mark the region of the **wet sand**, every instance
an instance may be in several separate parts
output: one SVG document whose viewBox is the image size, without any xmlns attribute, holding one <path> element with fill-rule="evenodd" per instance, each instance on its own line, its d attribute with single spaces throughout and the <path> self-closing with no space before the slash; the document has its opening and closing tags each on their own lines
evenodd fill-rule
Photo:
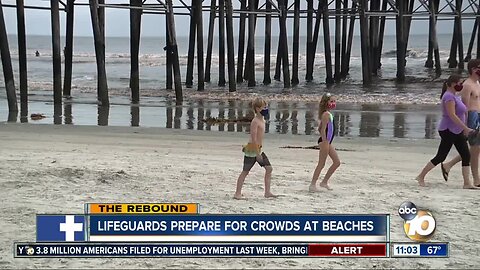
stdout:
<svg viewBox="0 0 480 270">
<path fill-rule="evenodd" d="M 4 123 L 0 125 L 0 144 L 2 151 L 0 158 L 0 197 L 4 198 L 2 203 L 0 268 L 168 268 L 397 268 L 471 268 L 480 265 L 478 215 L 480 191 L 463 190 L 460 166 L 453 168 L 448 182 L 444 182 L 438 167 L 426 177 L 428 188 L 419 188 L 414 179 L 422 167 L 435 154 L 438 140 L 369 138 L 337 138 L 335 142 L 342 164 L 332 179 L 333 191 L 323 190 L 319 193 L 308 193 L 308 185 L 318 158 L 317 150 L 281 148 L 287 146 L 311 146 L 316 144 L 317 135 L 305 136 L 266 134 L 264 149 L 273 165 L 272 192 L 285 196 L 275 199 L 263 199 L 263 170 L 256 165 L 246 180 L 243 193 L 249 200 L 237 201 L 232 199 L 237 178 L 242 166 L 241 146 L 248 140 L 247 134 L 153 128 L 43 125 Z M 398 205 L 407 200 L 431 211 L 438 222 L 434 241 L 450 242 L 450 258 L 430 259 L 323 259 L 319 258 L 259 259 L 252 258 L 186 259 L 169 258 L 165 259 L 14 259 L 12 248 L 14 241 L 35 241 L 35 213 L 83 213 L 83 204 L 89 202 L 199 202 L 203 213 L 228 213 L 232 214 L 251 213 L 287 213 L 352 214 L 391 213 L 391 241 L 408 241 L 403 232 L 402 221 L 397 213 Z"/>
<path fill-rule="evenodd" d="M 165 128 L 249 133 L 249 122 L 253 117 L 253 112 L 251 108 L 251 100 L 206 100 L 202 99 L 186 100 L 183 105 L 176 105 L 173 99 L 165 98 L 144 98 L 141 104 L 130 104 L 128 97 L 118 97 L 112 98 L 112 105 L 108 107 L 98 107 L 91 98 L 68 100 L 62 105 L 54 105 L 49 101 L 49 97 L 43 96 L 44 100 L 30 100 L 28 111 L 22 110 L 17 114 L 10 114 L 7 106 L 0 107 L 0 120 L 35 124 L 121 126 Z M 422 138 L 433 139 L 438 137 L 436 127 L 441 116 L 439 105 L 401 104 L 359 104 L 339 103 L 337 107 L 333 112 L 337 128 L 335 136 L 340 137 Z M 268 101 L 270 113 L 266 120 L 266 133 L 301 135 L 311 136 L 317 130 L 318 102 L 290 101 L 273 101 Z M 46 116 L 33 119 L 31 114 L 36 114 Z"/>
</svg>

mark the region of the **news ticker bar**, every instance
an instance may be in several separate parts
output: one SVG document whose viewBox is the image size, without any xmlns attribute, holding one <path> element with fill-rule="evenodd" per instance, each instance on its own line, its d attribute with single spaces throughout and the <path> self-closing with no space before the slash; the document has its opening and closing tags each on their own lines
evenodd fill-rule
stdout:
<svg viewBox="0 0 480 270">
<path fill-rule="evenodd" d="M 428 243 L 392 243 L 391 246 L 392 253 L 392 257 L 399 257 L 397 258 L 404 257 L 449 257 L 449 247 L 448 243 L 432 243 L 426 242 Z"/>
<path fill-rule="evenodd" d="M 72 257 L 188 257 L 373 257 L 378 258 L 385 257 L 389 257 L 388 243 L 321 243 L 299 244 L 217 244 L 163 244 L 165 243 L 151 244 L 121 243 L 79 243 L 65 244 L 43 243 L 15 243 L 15 258 Z"/>
</svg>

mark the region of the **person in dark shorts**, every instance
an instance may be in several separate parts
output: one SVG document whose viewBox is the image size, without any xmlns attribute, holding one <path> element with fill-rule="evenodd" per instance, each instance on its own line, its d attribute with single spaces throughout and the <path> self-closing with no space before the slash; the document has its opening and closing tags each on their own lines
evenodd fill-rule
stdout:
<svg viewBox="0 0 480 270">
<path fill-rule="evenodd" d="M 272 166 L 267 156 L 264 152 L 262 152 L 260 160 L 257 160 L 257 157 L 251 157 L 244 155 L 243 172 L 250 171 L 253 166 L 258 162 L 258 164 L 262 167 Z"/>
<path fill-rule="evenodd" d="M 243 170 L 237 180 L 236 191 L 234 195 L 234 199 L 242 199 L 242 188 L 246 177 L 253 166 L 257 163 L 266 170 L 264 179 L 265 183 L 265 191 L 264 195 L 266 198 L 277 197 L 277 195 L 272 194 L 270 190 L 271 182 L 272 166 L 266 154 L 262 150 L 262 144 L 265 131 L 265 122 L 264 117 L 268 116 L 268 109 L 266 101 L 260 98 L 258 98 L 253 101 L 253 109 L 255 113 L 255 116 L 250 125 L 250 140 L 248 144 L 244 146 L 242 150 L 244 154 Z"/>
<path fill-rule="evenodd" d="M 469 144 L 471 147 L 470 152 L 471 156 L 473 155 L 477 155 L 478 157 L 478 148 L 480 145 L 480 136 L 479 132 L 480 128 L 480 113 L 477 111 L 468 111 L 467 114 L 467 119 L 466 123 L 468 127 L 474 130 L 474 132 L 471 132 L 468 136 L 468 140 Z M 474 173 L 474 178 L 478 179 L 478 171 L 476 177 Z M 472 148 L 476 148 L 476 152 L 474 149 Z M 472 174 L 473 172 L 473 167 L 472 169 Z M 448 178 L 448 173 L 447 176 Z"/>
<path fill-rule="evenodd" d="M 320 137 L 318 141 L 320 150 L 318 163 L 315 169 L 309 188 L 309 192 L 317 192 L 318 190 L 316 184 L 321 173 L 325 165 L 327 157 L 331 158 L 333 162 L 325 175 L 323 180 L 318 186 L 331 190 L 330 186 L 327 184 L 330 178 L 340 165 L 340 161 L 334 146 L 332 144 L 334 138 L 335 128 L 334 119 L 333 115 L 330 111 L 336 108 L 336 98 L 330 94 L 323 95 L 319 105 L 319 121 L 320 119 L 319 127 Z"/>
</svg>

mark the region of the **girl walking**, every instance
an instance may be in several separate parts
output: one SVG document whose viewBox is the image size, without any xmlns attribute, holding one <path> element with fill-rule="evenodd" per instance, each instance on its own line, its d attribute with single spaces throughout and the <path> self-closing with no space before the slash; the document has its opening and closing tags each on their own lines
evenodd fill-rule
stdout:
<svg viewBox="0 0 480 270">
<path fill-rule="evenodd" d="M 340 165 L 340 161 L 335 148 L 332 143 L 334 138 L 335 130 L 334 118 L 332 113 L 330 111 L 336 108 L 336 98 L 330 94 L 324 94 L 319 105 L 319 121 L 320 119 L 319 127 L 320 137 L 318 141 L 320 150 L 319 151 L 319 160 L 313 175 L 311 183 L 309 187 L 309 191 L 314 192 L 318 191 L 316 184 L 321 173 L 325 165 L 327 157 L 331 157 L 332 163 L 319 186 L 331 190 L 329 183 L 330 178 Z"/>
</svg>

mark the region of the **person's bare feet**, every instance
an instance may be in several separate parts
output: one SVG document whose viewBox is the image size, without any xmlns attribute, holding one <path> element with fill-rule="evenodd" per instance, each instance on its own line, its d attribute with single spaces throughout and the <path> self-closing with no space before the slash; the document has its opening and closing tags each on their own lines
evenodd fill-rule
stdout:
<svg viewBox="0 0 480 270">
<path fill-rule="evenodd" d="M 309 192 L 318 192 L 319 191 L 316 186 L 311 184 L 309 187 Z"/>
<path fill-rule="evenodd" d="M 269 193 L 265 193 L 264 196 L 266 198 L 276 198 L 280 196 L 274 194 L 270 192 Z"/>
<path fill-rule="evenodd" d="M 329 183 L 325 183 L 321 182 L 319 185 L 319 186 L 327 189 L 328 190 L 334 190 L 327 184 Z"/>
<path fill-rule="evenodd" d="M 470 185 L 465 185 L 464 184 L 463 189 L 470 189 L 479 190 L 480 188 L 477 187 L 473 185 L 469 184 Z"/>
<path fill-rule="evenodd" d="M 426 187 L 425 180 L 418 177 L 418 176 L 414 179 L 418 181 L 419 186 L 424 187 Z"/>
<path fill-rule="evenodd" d="M 243 194 L 238 194 L 236 192 L 233 198 L 237 200 L 246 200 L 243 196 Z"/>
</svg>

